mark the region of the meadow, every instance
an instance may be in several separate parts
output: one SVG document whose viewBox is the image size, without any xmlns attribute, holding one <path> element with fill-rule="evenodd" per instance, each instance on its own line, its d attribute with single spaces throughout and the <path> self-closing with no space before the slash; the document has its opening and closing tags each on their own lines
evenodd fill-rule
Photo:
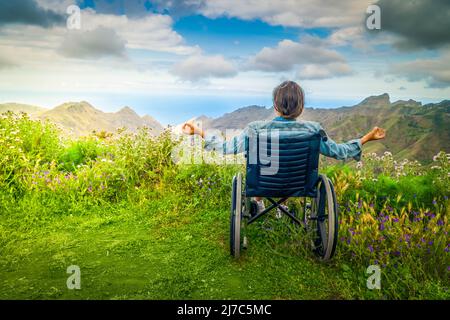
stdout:
<svg viewBox="0 0 450 320">
<path fill-rule="evenodd" d="M 171 154 L 178 141 L 166 133 L 154 138 L 146 128 L 135 134 L 120 129 L 112 135 L 104 132 L 73 140 L 51 123 L 31 120 L 26 114 L 6 113 L 0 116 L 0 299 L 449 299 L 450 259 L 449 221 L 450 201 L 450 156 L 444 152 L 438 154 L 427 164 L 395 158 L 389 151 L 381 155 L 365 153 L 361 162 L 323 163 L 321 168 L 334 182 L 339 204 L 339 241 L 335 258 L 327 263 L 319 261 L 310 250 L 303 232 L 283 218 L 267 217 L 249 228 L 249 247 L 237 262 L 230 256 L 228 244 L 231 179 L 235 173 L 245 169 L 241 164 L 177 164 L 172 161 Z M 72 265 L 80 266 L 81 273 L 81 290 L 69 290 L 66 285 L 67 268 Z M 380 290 L 367 289 L 368 265 L 379 265 L 382 273 Z"/>
</svg>

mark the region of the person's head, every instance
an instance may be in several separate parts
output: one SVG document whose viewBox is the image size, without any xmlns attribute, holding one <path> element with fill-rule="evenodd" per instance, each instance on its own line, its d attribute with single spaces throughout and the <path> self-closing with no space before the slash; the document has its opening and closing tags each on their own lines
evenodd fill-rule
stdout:
<svg viewBox="0 0 450 320">
<path fill-rule="evenodd" d="M 304 106 L 304 94 L 303 90 L 296 82 L 292 81 L 285 81 L 276 87 L 273 91 L 273 103 L 275 111 L 281 116 L 287 118 L 297 118 L 302 113 Z"/>
</svg>

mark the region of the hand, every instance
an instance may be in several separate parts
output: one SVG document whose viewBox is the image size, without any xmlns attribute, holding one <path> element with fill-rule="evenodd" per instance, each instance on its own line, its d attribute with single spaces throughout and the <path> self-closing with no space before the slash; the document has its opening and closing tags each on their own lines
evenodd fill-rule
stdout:
<svg viewBox="0 0 450 320">
<path fill-rule="evenodd" d="M 379 127 L 374 127 L 371 131 L 361 138 L 361 143 L 364 144 L 367 142 L 374 140 L 378 140 L 386 138 L 385 137 L 385 130 Z"/>
<path fill-rule="evenodd" d="M 182 130 L 184 134 L 191 135 L 198 134 L 203 137 L 204 135 L 203 131 L 194 124 L 191 122 L 187 122 L 182 125 Z"/>
<path fill-rule="evenodd" d="M 377 140 L 384 139 L 385 137 L 385 130 L 379 127 L 375 127 L 371 130 L 370 135 L 371 133 L 371 140 Z"/>
<path fill-rule="evenodd" d="M 195 134 L 195 125 L 191 123 L 187 122 L 182 125 L 182 130 L 184 134 L 191 135 Z"/>
</svg>

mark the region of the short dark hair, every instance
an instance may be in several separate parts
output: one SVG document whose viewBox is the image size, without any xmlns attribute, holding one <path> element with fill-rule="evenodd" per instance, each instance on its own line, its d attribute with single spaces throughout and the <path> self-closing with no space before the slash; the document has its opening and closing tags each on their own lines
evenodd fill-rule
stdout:
<svg viewBox="0 0 450 320">
<path fill-rule="evenodd" d="M 296 118 L 302 113 L 304 106 L 304 94 L 303 90 L 296 82 L 292 81 L 284 81 L 273 90 L 273 101 L 274 107 L 283 117 L 290 118 Z"/>
</svg>

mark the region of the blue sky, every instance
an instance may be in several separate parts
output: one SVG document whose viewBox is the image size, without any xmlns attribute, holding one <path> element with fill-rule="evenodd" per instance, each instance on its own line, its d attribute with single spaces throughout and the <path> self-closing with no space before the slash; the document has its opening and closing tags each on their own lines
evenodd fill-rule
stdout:
<svg viewBox="0 0 450 320">
<path fill-rule="evenodd" d="M 439 19 L 450 14 L 450 5 L 442 1 L 436 2 L 404 0 L 376 0 L 381 10 L 381 30 L 373 32 L 367 29 L 365 22 L 369 15 L 366 11 L 372 1 L 346 0 L 337 3 L 329 0 L 307 1 L 279 1 L 276 5 L 270 0 L 187 0 L 183 1 L 147 0 L 92 0 L 88 1 L 25 0 L 8 4 L 0 2 L 0 28 L 0 103 L 12 101 L 52 107 L 64 102 L 85 100 L 105 111 L 115 111 L 128 104 L 140 114 L 150 114 L 163 123 L 178 123 L 201 114 L 215 117 L 243 106 L 256 104 L 271 106 L 271 90 L 284 79 L 296 80 L 305 89 L 307 106 L 329 108 L 355 104 L 368 96 L 389 93 L 392 100 L 413 98 L 426 103 L 450 98 L 450 37 L 438 30 L 449 30 L 447 19 Z M 66 12 L 73 3 L 80 8 L 80 29 L 67 28 L 67 19 L 74 18 Z M 422 18 L 422 13 L 436 17 L 432 23 Z M 409 6 L 408 15 L 404 14 L 403 6 Z"/>
</svg>

